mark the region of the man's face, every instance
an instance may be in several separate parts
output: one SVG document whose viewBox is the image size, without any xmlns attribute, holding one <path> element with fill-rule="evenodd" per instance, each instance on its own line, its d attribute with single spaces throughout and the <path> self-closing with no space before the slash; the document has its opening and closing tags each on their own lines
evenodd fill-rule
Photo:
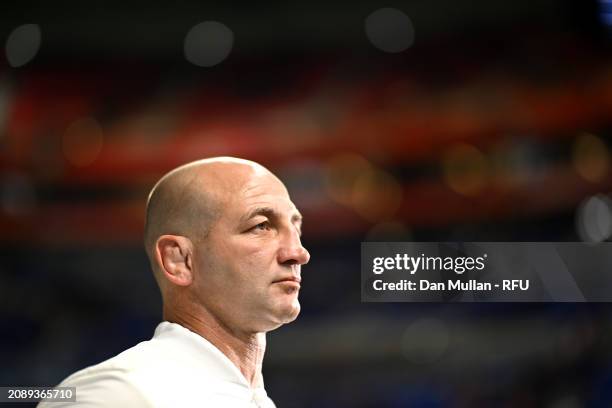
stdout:
<svg viewBox="0 0 612 408">
<path fill-rule="evenodd" d="M 224 198 L 220 217 L 200 244 L 194 249 L 195 288 L 199 302 L 231 329 L 258 332 L 269 331 L 296 318 L 300 310 L 298 298 L 301 278 L 301 265 L 308 262 L 309 254 L 300 242 L 301 217 L 282 183 L 270 173 L 260 170 L 248 172 Z"/>
</svg>

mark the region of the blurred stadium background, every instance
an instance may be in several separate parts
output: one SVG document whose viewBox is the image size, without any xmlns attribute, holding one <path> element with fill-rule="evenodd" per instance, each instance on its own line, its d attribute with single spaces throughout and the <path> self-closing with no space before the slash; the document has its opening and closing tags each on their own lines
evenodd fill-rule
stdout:
<svg viewBox="0 0 612 408">
<path fill-rule="evenodd" d="M 612 309 L 606 304 L 368 304 L 360 303 L 359 255 L 360 241 L 606 241 L 612 234 L 611 190 L 612 96 L 612 1 L 531 0 L 522 2 L 458 1 L 333 2 L 212 4 L 192 0 L 175 4 L 140 1 L 123 4 L 66 1 L 2 5 L 0 36 L 4 48 L 0 87 L 0 385 L 54 385 L 71 372 L 107 358 L 149 337 L 160 318 L 160 300 L 141 245 L 145 197 L 156 179 L 178 164 L 207 156 L 232 155 L 260 161 L 282 177 L 305 216 L 305 244 L 313 258 L 303 271 L 302 314 L 297 322 L 271 333 L 264 370 L 268 391 L 279 407 L 609 407 L 612 400 Z"/>
</svg>

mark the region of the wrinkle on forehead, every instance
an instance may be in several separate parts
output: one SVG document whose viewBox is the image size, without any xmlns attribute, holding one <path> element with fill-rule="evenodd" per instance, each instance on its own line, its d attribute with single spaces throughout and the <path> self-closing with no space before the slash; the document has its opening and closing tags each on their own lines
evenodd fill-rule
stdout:
<svg viewBox="0 0 612 408">
<path fill-rule="evenodd" d="M 251 198 L 270 194 L 272 195 L 276 195 L 280 192 L 282 196 L 290 197 L 288 191 L 284 184 L 275 175 L 268 171 L 265 173 L 256 173 L 251 175 L 245 182 L 239 192 L 246 198 Z"/>
</svg>

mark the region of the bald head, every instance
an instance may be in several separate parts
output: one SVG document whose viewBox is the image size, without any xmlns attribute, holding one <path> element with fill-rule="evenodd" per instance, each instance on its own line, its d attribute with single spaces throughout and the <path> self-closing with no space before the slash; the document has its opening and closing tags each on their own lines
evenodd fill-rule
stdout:
<svg viewBox="0 0 612 408">
<path fill-rule="evenodd" d="M 183 236 L 193 240 L 204 238 L 221 213 L 223 207 L 229 196 L 240 188 L 251 175 L 261 173 L 270 173 L 267 169 L 255 162 L 231 157 L 216 157 L 192 162 L 179 167 L 164 175 L 156 184 L 150 192 L 147 203 L 146 212 L 144 240 L 145 248 L 156 276 L 159 280 L 154 254 L 154 249 L 158 238 L 163 235 L 168 234 Z"/>
</svg>

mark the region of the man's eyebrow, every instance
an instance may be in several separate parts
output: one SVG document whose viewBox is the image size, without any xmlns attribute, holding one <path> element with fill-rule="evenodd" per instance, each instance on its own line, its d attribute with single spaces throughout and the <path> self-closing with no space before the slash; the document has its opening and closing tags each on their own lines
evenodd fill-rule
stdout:
<svg viewBox="0 0 612 408">
<path fill-rule="evenodd" d="M 298 212 L 292 216 L 291 221 L 294 223 L 299 223 L 300 227 L 303 223 L 303 216 Z"/>
<path fill-rule="evenodd" d="M 269 218 L 275 217 L 276 216 L 276 212 L 270 207 L 256 207 L 247 213 L 246 215 L 242 217 L 242 221 L 247 221 L 254 217 L 262 215 L 262 216 L 266 216 Z"/>
<path fill-rule="evenodd" d="M 257 216 L 265 216 L 269 218 L 278 218 L 279 214 L 271 207 L 257 207 L 249 211 L 243 218 L 242 216 L 242 221 L 245 222 Z M 291 223 L 298 223 L 300 227 L 303 222 L 303 216 L 298 212 L 291 217 Z"/>
</svg>

